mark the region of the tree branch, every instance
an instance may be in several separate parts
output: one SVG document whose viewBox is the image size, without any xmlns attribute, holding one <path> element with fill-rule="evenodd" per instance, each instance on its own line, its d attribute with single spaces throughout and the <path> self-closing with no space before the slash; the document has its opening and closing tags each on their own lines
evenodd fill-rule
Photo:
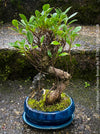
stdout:
<svg viewBox="0 0 100 134">
<path fill-rule="evenodd" d="M 48 73 L 55 74 L 56 71 L 56 76 L 57 76 L 62 79 L 70 79 L 71 77 L 71 75 L 67 72 L 64 71 L 60 69 L 55 68 L 51 66 L 50 66 L 47 71 Z"/>
</svg>

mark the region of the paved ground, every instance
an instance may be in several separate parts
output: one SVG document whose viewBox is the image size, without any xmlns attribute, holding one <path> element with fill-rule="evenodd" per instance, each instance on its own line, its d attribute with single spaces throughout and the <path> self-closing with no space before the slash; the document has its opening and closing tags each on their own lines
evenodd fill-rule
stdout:
<svg viewBox="0 0 100 134">
<path fill-rule="evenodd" d="M 90 83 L 90 87 L 84 88 L 84 85 L 85 81 L 77 80 L 72 81 L 70 84 L 69 88 L 67 89 L 67 93 L 74 98 L 76 106 L 75 114 L 75 118 L 70 126 L 61 130 L 48 131 L 38 130 L 30 127 L 24 123 L 22 119 L 23 107 L 23 103 L 27 95 L 30 93 L 31 89 L 31 81 L 26 81 L 28 82 L 23 81 L 19 81 L 15 80 L 17 81 L 12 81 L 0 82 L 0 134 L 100 134 L 100 126 L 99 128 L 100 122 L 99 110 L 98 108 L 100 104 L 98 103 L 97 102 L 97 95 L 98 97 L 97 91 L 95 87 L 95 81 L 94 83 L 92 82 Z M 82 26 L 82 30 L 80 33 L 80 37 L 76 42 L 82 44 L 80 48 L 77 48 L 78 50 L 82 50 L 86 51 L 90 50 L 92 51 L 96 49 L 96 27 L 94 26 Z M 11 49 L 7 44 L 9 43 L 7 42 L 12 42 L 18 39 L 22 39 L 23 37 L 16 33 L 10 30 L 11 24 L 7 24 L 0 27 L 0 49 Z M 73 48 L 73 50 L 76 50 L 76 48 Z"/>
<path fill-rule="evenodd" d="M 22 118 L 23 108 L 23 104 L 26 97 L 30 92 L 31 90 L 31 81 L 26 82 L 24 81 L 19 81 L 15 80 L 17 81 L 12 81 L 0 82 L 0 134 L 100 134 L 100 129 L 99 125 L 100 121 L 100 117 L 97 110 L 96 111 L 97 104 L 96 100 L 97 92 L 93 83 L 90 84 L 90 87 L 84 88 L 84 81 L 78 80 L 76 80 L 72 81 L 66 91 L 70 96 L 74 98 L 75 103 L 76 107 L 75 113 L 75 117 L 71 125 L 63 129 L 59 130 L 53 130 L 48 131 L 44 130 L 38 130 L 34 128 L 30 127 L 23 122 Z"/>
</svg>

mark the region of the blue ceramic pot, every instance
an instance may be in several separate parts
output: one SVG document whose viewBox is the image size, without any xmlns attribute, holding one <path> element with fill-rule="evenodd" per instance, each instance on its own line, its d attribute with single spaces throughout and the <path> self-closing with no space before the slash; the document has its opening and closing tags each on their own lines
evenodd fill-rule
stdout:
<svg viewBox="0 0 100 134">
<path fill-rule="evenodd" d="M 71 102 L 70 106 L 65 109 L 61 111 L 49 112 L 44 112 L 33 109 L 29 107 L 27 102 L 29 97 L 27 97 L 24 103 L 24 111 L 23 118 L 26 123 L 28 124 L 30 124 L 26 122 L 30 122 L 31 124 L 35 124 L 32 126 L 36 125 L 35 126 L 39 125 L 37 126 L 49 126 L 47 127 L 54 126 L 62 126 L 60 125 L 65 124 L 69 122 L 71 123 L 73 116 L 72 116 L 74 112 L 75 108 L 74 102 L 72 98 L 70 98 Z"/>
</svg>

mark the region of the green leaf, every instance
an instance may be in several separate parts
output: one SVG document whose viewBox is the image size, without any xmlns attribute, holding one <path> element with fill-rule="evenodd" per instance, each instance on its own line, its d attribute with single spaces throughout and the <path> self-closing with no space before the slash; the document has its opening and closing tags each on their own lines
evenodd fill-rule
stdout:
<svg viewBox="0 0 100 134">
<path fill-rule="evenodd" d="M 38 45 L 36 45 L 31 48 L 34 49 L 38 48 Z"/>
<path fill-rule="evenodd" d="M 27 34 L 27 38 L 29 43 L 32 44 L 33 42 L 33 36 L 32 32 L 28 31 Z"/>
<path fill-rule="evenodd" d="M 90 84 L 87 85 L 90 86 Z"/>
<path fill-rule="evenodd" d="M 61 53 L 63 49 L 62 45 L 58 50 L 58 53 Z"/>
<path fill-rule="evenodd" d="M 67 23 L 68 19 L 68 17 L 66 17 L 65 19 L 64 17 L 64 22 Z"/>
<path fill-rule="evenodd" d="M 15 45 L 12 46 L 16 48 L 19 49 L 20 49 L 20 48 L 16 43 Z"/>
<path fill-rule="evenodd" d="M 24 53 L 26 51 L 22 49 L 21 48 L 19 52 L 22 53 Z"/>
<path fill-rule="evenodd" d="M 74 47 L 80 47 L 82 45 L 79 44 L 75 44 Z"/>
<path fill-rule="evenodd" d="M 12 19 L 12 23 L 18 30 L 18 21 L 14 19 L 13 21 Z"/>
<path fill-rule="evenodd" d="M 20 49 L 19 45 L 17 44 L 17 40 L 16 42 L 10 43 L 7 44 L 15 48 Z"/>
<path fill-rule="evenodd" d="M 25 44 L 25 39 L 23 39 L 22 38 L 21 43 Z"/>
<path fill-rule="evenodd" d="M 24 49 L 25 39 L 23 39 L 20 41 L 17 42 L 20 44 L 20 49 L 24 50 L 22 49 Z"/>
<path fill-rule="evenodd" d="M 35 13 L 36 17 L 40 17 L 40 12 L 37 10 L 35 10 Z"/>
<path fill-rule="evenodd" d="M 91 85 L 87 82 L 85 82 L 85 88 L 89 87 Z"/>
<path fill-rule="evenodd" d="M 28 49 L 29 49 L 29 45 L 27 44 L 24 46 Z"/>
<path fill-rule="evenodd" d="M 18 30 L 14 28 L 8 28 L 14 31 L 18 32 Z"/>
<path fill-rule="evenodd" d="M 64 52 L 58 55 L 60 56 L 64 56 L 69 55 L 68 53 Z"/>
<path fill-rule="evenodd" d="M 58 29 L 57 34 L 61 36 L 64 32 L 65 31 L 59 30 Z"/>
<path fill-rule="evenodd" d="M 62 13 L 60 16 L 60 20 L 63 21 L 67 16 L 67 15 Z"/>
<path fill-rule="evenodd" d="M 25 56 L 25 54 L 23 53 L 20 55 Z"/>
<path fill-rule="evenodd" d="M 59 30 L 60 29 L 64 27 L 68 27 L 64 24 L 62 24 L 59 26 Z"/>
<path fill-rule="evenodd" d="M 26 26 L 24 25 L 26 25 L 24 21 L 23 20 L 24 24 L 22 22 L 18 21 L 18 23 L 24 27 Z M 21 21 L 22 21 L 22 20 L 21 19 Z"/>
<path fill-rule="evenodd" d="M 49 9 L 50 5 L 48 4 L 44 4 L 46 5 L 42 5 L 44 6 L 42 7 L 44 11 L 47 11 Z"/>
<path fill-rule="evenodd" d="M 20 34 L 21 33 L 22 33 L 23 28 L 21 28 L 18 30 Z"/>
<path fill-rule="evenodd" d="M 57 14 L 59 14 L 59 16 L 62 12 L 63 11 L 59 8 L 55 9 Z"/>
<path fill-rule="evenodd" d="M 57 13 L 53 13 L 52 16 L 53 17 L 55 18 L 57 15 Z"/>
<path fill-rule="evenodd" d="M 52 41 L 51 44 L 54 45 L 59 45 L 61 44 L 57 41 Z"/>
<path fill-rule="evenodd" d="M 41 13 L 42 17 L 44 15 L 44 11 L 42 11 Z"/>
<path fill-rule="evenodd" d="M 48 50 L 47 53 L 50 58 L 52 57 L 52 54 L 50 50 Z"/>
<path fill-rule="evenodd" d="M 80 31 L 81 30 L 81 26 L 79 26 L 75 28 L 72 32 L 72 33 L 76 33 Z"/>
<path fill-rule="evenodd" d="M 11 42 L 12 43 L 8 43 L 8 45 L 13 46 L 15 44 Z"/>
<path fill-rule="evenodd" d="M 75 19 L 71 21 L 66 25 L 69 25 L 77 21 L 77 19 Z"/>
<path fill-rule="evenodd" d="M 72 8 L 70 7 L 68 8 L 64 11 L 65 14 Z"/>
<path fill-rule="evenodd" d="M 71 42 L 70 39 L 67 37 L 66 40 L 66 41 L 70 46 Z"/>
<path fill-rule="evenodd" d="M 32 15 L 29 20 L 29 23 L 33 22 L 33 21 L 35 18 L 36 17 Z"/>
<path fill-rule="evenodd" d="M 26 24 L 24 20 L 21 20 L 22 23 L 21 25 L 23 25 L 23 26 L 25 25 L 26 26 Z M 24 24 L 24 25 L 23 24 Z"/>
<path fill-rule="evenodd" d="M 23 14 L 19 14 L 19 15 L 23 21 L 24 20 L 26 23 L 27 21 L 27 19 L 25 15 Z"/>
<path fill-rule="evenodd" d="M 76 12 L 74 13 L 70 16 L 67 18 L 70 19 L 76 15 L 78 13 Z"/>
<path fill-rule="evenodd" d="M 53 8 L 49 8 L 47 11 L 47 13 L 50 13 L 51 12 Z"/>
<path fill-rule="evenodd" d="M 67 28 L 68 29 L 66 25 L 64 24 L 63 24 L 58 27 L 64 31 L 62 32 L 66 32 Z"/>
<path fill-rule="evenodd" d="M 44 35 L 40 38 L 40 42 L 43 43 L 44 39 Z"/>
<path fill-rule="evenodd" d="M 28 31 L 25 29 L 21 30 L 26 33 Z"/>
</svg>

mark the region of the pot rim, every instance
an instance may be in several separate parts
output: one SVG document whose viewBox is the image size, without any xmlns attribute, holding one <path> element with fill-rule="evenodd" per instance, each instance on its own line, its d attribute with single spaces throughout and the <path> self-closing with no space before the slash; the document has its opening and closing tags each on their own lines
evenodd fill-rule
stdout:
<svg viewBox="0 0 100 134">
<path fill-rule="evenodd" d="M 28 102 L 29 97 L 27 96 L 25 100 L 26 104 L 26 105 L 28 108 L 30 110 L 34 112 L 39 112 L 37 113 L 45 114 L 49 113 L 52 114 L 56 114 L 60 112 L 62 113 L 63 112 L 70 108 L 72 105 L 72 103 L 74 103 L 72 98 L 68 95 L 66 94 L 70 99 L 71 102 L 69 106 L 63 110 L 59 111 L 49 112 L 40 111 L 35 109 L 33 109 L 30 107 L 29 106 L 27 102 Z"/>
</svg>

